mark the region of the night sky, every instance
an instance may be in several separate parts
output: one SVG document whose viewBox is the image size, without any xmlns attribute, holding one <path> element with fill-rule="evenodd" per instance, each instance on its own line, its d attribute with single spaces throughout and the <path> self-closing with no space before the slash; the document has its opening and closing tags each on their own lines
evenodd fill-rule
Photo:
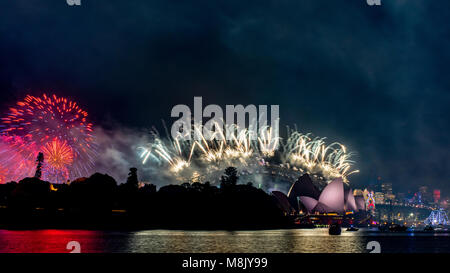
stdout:
<svg viewBox="0 0 450 273">
<path fill-rule="evenodd" d="M 193 105 L 193 96 L 203 96 L 203 104 L 256 104 L 279 104 L 281 125 L 297 125 L 300 130 L 343 143 L 356 153 L 356 167 L 362 172 L 349 178 L 355 186 L 366 185 L 380 176 L 383 181 L 392 182 L 397 190 L 412 189 L 423 184 L 444 190 L 444 194 L 450 194 L 450 162 L 449 158 L 450 106 L 450 2 L 446 0 L 383 0 L 380 7 L 368 6 L 365 0 L 323 0 L 225 1 L 213 0 L 197 1 L 141 0 L 83 0 L 80 7 L 69 7 L 64 0 L 0 0 L 0 106 L 2 111 L 26 94 L 54 93 L 77 100 L 90 114 L 95 123 L 106 127 L 112 124 L 135 129 L 159 126 L 162 118 L 171 124 L 170 111 L 175 104 Z"/>
</svg>

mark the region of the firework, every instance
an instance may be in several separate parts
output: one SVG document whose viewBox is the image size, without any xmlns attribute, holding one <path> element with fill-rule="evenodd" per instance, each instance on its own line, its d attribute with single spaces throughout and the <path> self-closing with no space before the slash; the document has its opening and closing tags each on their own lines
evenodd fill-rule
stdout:
<svg viewBox="0 0 450 273">
<path fill-rule="evenodd" d="M 58 169 L 67 167 L 71 165 L 73 161 L 73 155 L 72 148 L 67 145 L 66 141 L 63 142 L 56 139 L 52 141 L 47 143 L 42 149 L 47 163 L 53 167 Z"/>
<path fill-rule="evenodd" d="M 46 165 L 44 169 L 47 169 L 47 179 L 51 177 L 52 179 L 57 181 L 62 179 L 66 179 L 69 175 L 69 170 L 68 170 L 73 162 L 74 157 L 72 149 L 65 141 L 61 141 L 55 138 L 53 141 L 47 143 L 42 149 L 44 156 Z"/>
<path fill-rule="evenodd" d="M 23 101 L 19 101 L 15 107 L 11 107 L 8 114 L 1 119 L 0 132 L 2 143 L 8 148 L 1 148 L 4 155 L 0 157 L 0 164 L 12 170 L 6 176 L 10 179 L 19 179 L 31 175 L 30 170 L 34 169 L 34 161 L 37 153 L 44 152 L 46 160 L 46 168 L 44 168 L 43 178 L 55 182 L 59 182 L 89 174 L 93 166 L 93 162 L 96 155 L 96 147 L 93 141 L 92 124 L 88 122 L 88 114 L 78 106 L 76 102 L 55 95 L 49 96 L 44 94 L 40 97 L 28 95 Z M 22 169 L 15 166 L 24 166 Z"/>
<path fill-rule="evenodd" d="M 4 182 L 8 180 L 12 180 L 17 181 L 25 177 L 34 175 L 35 167 L 35 162 L 38 151 L 35 144 L 26 142 L 23 137 L 17 136 L 6 136 L 2 135 L 4 136 L 0 136 L 0 169 L 2 169 L 2 174 Z"/>
<path fill-rule="evenodd" d="M 183 151 L 181 148 L 179 140 L 175 139 L 172 143 L 172 149 L 168 149 L 163 143 L 162 141 L 157 141 L 154 151 L 163 159 L 171 165 L 172 171 L 177 172 L 181 171 L 184 168 L 190 166 L 190 160 L 194 146 L 192 146 L 188 160 L 183 157 Z"/>
<path fill-rule="evenodd" d="M 260 131 L 260 135 L 261 135 L 258 139 L 261 154 L 262 154 L 266 157 L 273 157 L 275 152 L 278 148 L 279 142 L 279 138 L 274 132 L 273 128 L 266 126 Z"/>
<path fill-rule="evenodd" d="M 200 172 L 204 176 L 209 176 L 218 172 L 229 166 L 236 166 L 243 172 L 251 172 L 252 168 L 257 173 L 268 173 L 261 169 L 271 165 L 267 162 L 278 155 L 274 153 L 279 152 L 278 156 L 282 163 L 277 166 L 271 166 L 276 172 L 285 174 L 287 170 L 302 173 L 309 173 L 329 181 L 337 177 L 342 177 L 344 181 L 348 182 L 348 176 L 359 171 L 352 169 L 354 162 L 350 159 L 353 154 L 347 152 L 345 146 L 339 143 L 326 144 L 324 138 L 312 138 L 310 134 L 305 135 L 298 132 L 290 132 L 285 144 L 276 135 L 271 127 L 267 126 L 261 129 L 257 140 L 253 137 L 256 133 L 246 129 L 238 130 L 235 126 L 233 131 L 238 133 L 232 136 L 230 140 L 225 139 L 223 128 L 217 125 L 213 135 L 206 137 L 203 133 L 202 127 L 194 126 L 193 131 L 199 140 L 161 139 L 157 133 L 153 142 L 144 147 L 140 147 L 140 155 L 143 164 L 154 164 L 157 169 L 166 165 L 170 167 L 168 171 L 182 181 L 190 180 L 194 172 L 198 178 Z"/>
<path fill-rule="evenodd" d="M 302 134 L 298 132 L 293 132 L 288 138 L 284 153 L 285 155 L 285 160 L 294 165 L 303 168 L 312 173 L 319 173 L 330 180 L 338 177 L 342 177 L 346 183 L 348 181 L 347 177 L 352 174 L 358 172 L 358 170 L 350 170 L 355 161 L 350 160 L 352 153 L 347 153 L 345 146 L 336 142 L 326 146 L 325 138 L 311 138 L 311 134 Z"/>
<path fill-rule="evenodd" d="M 154 141 L 145 147 L 139 147 L 140 153 L 140 157 L 144 165 L 148 160 L 150 160 L 160 165 L 166 163 L 170 166 L 170 170 L 175 173 L 177 173 L 190 165 L 190 161 L 195 146 L 195 142 L 189 149 L 186 149 L 187 142 L 181 142 L 178 138 L 174 140 L 162 140 L 159 135 L 155 130 L 151 132 Z M 183 152 L 187 150 L 190 151 L 188 156 Z"/>
</svg>

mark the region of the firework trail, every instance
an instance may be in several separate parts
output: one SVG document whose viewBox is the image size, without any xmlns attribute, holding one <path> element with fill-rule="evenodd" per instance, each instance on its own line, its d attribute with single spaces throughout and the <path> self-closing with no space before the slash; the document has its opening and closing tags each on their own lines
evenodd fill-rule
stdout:
<svg viewBox="0 0 450 273">
<path fill-rule="evenodd" d="M 38 151 L 35 144 L 32 143 L 28 144 L 22 137 L 18 136 L 0 136 L 0 167 L 2 179 L 5 183 L 8 180 L 16 180 L 16 181 L 25 177 L 32 176 L 34 175 L 35 167 L 35 162 Z"/>
<path fill-rule="evenodd" d="M 5 117 L 1 119 L 0 132 L 2 147 L 0 154 L 0 165 L 9 171 L 4 176 L 14 181 L 33 174 L 35 157 L 39 152 L 43 152 L 46 159 L 43 178 L 52 182 L 64 182 L 70 179 L 86 175 L 92 170 L 96 153 L 96 147 L 92 133 L 92 124 L 87 121 L 88 114 L 74 102 L 62 97 L 44 95 L 40 97 L 28 95 L 23 101 L 19 101 L 15 107 L 11 107 Z"/>
<path fill-rule="evenodd" d="M 348 181 L 347 177 L 352 174 L 358 172 L 358 170 L 350 170 L 355 161 L 349 160 L 354 153 L 347 153 L 345 145 L 335 142 L 329 145 L 326 145 L 325 138 L 311 138 L 311 134 L 302 134 L 298 132 L 293 132 L 288 138 L 284 153 L 285 160 L 295 166 L 306 169 L 309 173 L 320 173 L 325 177 L 331 179 L 342 177 L 347 183 Z"/>
<path fill-rule="evenodd" d="M 310 134 L 305 135 L 295 131 L 289 133 L 286 143 L 282 143 L 281 139 L 274 134 L 272 128 L 268 126 L 262 128 L 256 140 L 252 136 L 257 133 L 247 129 L 237 130 L 235 125 L 233 129 L 238 134 L 232 135 L 231 139 L 227 140 L 222 126 L 216 126 L 215 134 L 206 136 L 200 126 L 193 126 L 193 133 L 199 137 L 199 140 L 184 140 L 180 137 L 174 140 L 170 138 L 164 139 L 155 133 L 154 140 L 145 147 L 139 147 L 142 164 L 153 164 L 156 170 L 161 171 L 167 170 L 167 174 L 173 176 L 181 181 L 192 181 L 192 177 L 202 176 L 211 178 L 226 167 L 235 166 L 242 171 L 263 173 L 260 169 L 269 165 L 271 160 L 278 156 L 281 161 L 277 169 L 289 169 L 303 173 L 318 174 L 328 181 L 340 176 L 348 183 L 348 176 L 359 171 L 352 169 L 354 162 L 350 159 L 353 154 L 347 152 L 345 146 L 336 142 L 329 145 L 325 144 L 325 138 L 311 138 Z M 165 166 L 169 166 L 168 170 Z"/>
<path fill-rule="evenodd" d="M 270 126 L 266 126 L 261 129 L 260 134 L 261 135 L 258 139 L 260 149 L 260 153 L 264 155 L 266 157 L 273 157 L 275 153 L 276 149 L 277 150 L 279 146 L 280 137 L 274 137 L 274 133 L 272 128 Z"/>
</svg>

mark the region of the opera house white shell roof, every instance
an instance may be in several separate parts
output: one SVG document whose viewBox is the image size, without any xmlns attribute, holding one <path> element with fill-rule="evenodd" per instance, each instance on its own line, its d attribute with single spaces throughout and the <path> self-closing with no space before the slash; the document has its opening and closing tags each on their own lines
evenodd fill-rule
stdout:
<svg viewBox="0 0 450 273">
<path fill-rule="evenodd" d="M 357 211 L 358 209 L 357 207 L 355 198 L 351 189 L 347 189 L 349 190 L 345 191 L 345 208 L 343 208 L 347 211 Z"/>
<path fill-rule="evenodd" d="M 344 184 L 342 178 L 337 178 L 327 185 L 321 193 L 318 202 L 325 205 L 325 209 L 329 209 L 333 211 L 330 212 L 338 212 L 340 213 L 344 211 Z M 327 212 L 329 211 L 324 211 Z"/>
<path fill-rule="evenodd" d="M 344 184 L 342 178 L 335 179 L 325 187 L 318 197 L 317 199 L 310 195 L 315 195 L 313 189 L 313 185 L 310 181 L 309 177 L 303 177 L 292 186 L 287 197 L 291 199 L 298 197 L 300 201 L 309 213 L 319 212 L 320 213 L 332 213 L 330 212 L 342 213 L 346 211 L 352 211 L 365 210 L 365 205 L 364 198 L 359 196 L 355 197 L 351 189 L 344 189 Z M 285 199 L 280 197 L 280 193 L 274 194 L 280 199 Z M 282 201 L 284 208 L 286 205 L 286 200 Z"/>
</svg>

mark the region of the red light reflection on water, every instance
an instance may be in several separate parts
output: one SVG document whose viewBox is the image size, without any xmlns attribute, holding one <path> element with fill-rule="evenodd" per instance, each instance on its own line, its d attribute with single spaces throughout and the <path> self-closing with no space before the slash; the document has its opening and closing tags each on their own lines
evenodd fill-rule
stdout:
<svg viewBox="0 0 450 273">
<path fill-rule="evenodd" d="M 81 247 L 81 253 L 102 252 L 103 240 L 102 232 L 98 231 L 78 230 L 30 230 L 22 231 L 0 230 L 0 253 L 70 253 L 72 249 L 67 249 L 67 244 L 72 241 L 79 242 Z"/>
</svg>

